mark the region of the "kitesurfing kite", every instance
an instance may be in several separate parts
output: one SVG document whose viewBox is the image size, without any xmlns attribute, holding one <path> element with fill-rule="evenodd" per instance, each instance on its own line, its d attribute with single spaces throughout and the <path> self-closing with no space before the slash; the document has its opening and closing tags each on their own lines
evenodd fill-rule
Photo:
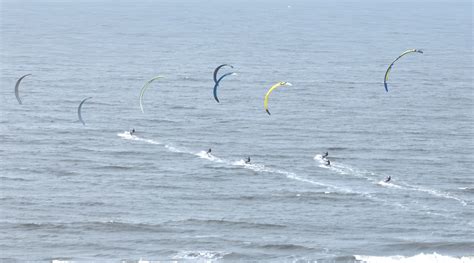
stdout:
<svg viewBox="0 0 474 263">
<path fill-rule="evenodd" d="M 409 49 L 404 52 L 393 61 L 390 65 L 386 71 L 384 79 L 384 84 L 386 92 L 388 92 L 388 86 L 387 84 L 389 73 L 391 70 L 391 69 L 395 62 L 405 55 L 411 53 L 419 53 L 423 54 L 423 51 L 421 50 L 413 49 Z"/>
<path fill-rule="evenodd" d="M 145 83 L 145 84 L 141 90 L 139 98 L 140 107 L 143 114 L 144 112 L 142 103 L 143 99 L 144 93 L 149 86 L 152 82 L 158 79 L 163 78 L 162 76 L 156 76 Z"/>
<path fill-rule="evenodd" d="M 223 79 L 228 76 L 233 75 L 237 75 L 237 73 L 232 72 L 228 72 L 230 73 L 227 73 L 223 75 L 219 78 L 215 84 L 213 92 L 215 100 L 219 103 L 220 102 L 217 96 L 217 89 L 219 85 L 219 84 L 222 80 Z"/>
<path fill-rule="evenodd" d="M 217 75 L 220 69 L 224 67 L 228 67 L 233 68 L 233 66 L 229 64 L 221 64 L 214 70 L 213 77 L 215 83 L 213 91 L 214 97 L 216 101 L 217 102 L 219 103 L 220 102 L 217 96 L 217 89 L 219 85 L 220 82 L 226 77 L 232 75 L 237 75 L 237 74 L 232 72 L 226 73 L 220 77 L 219 78 L 218 80 Z"/>
<path fill-rule="evenodd" d="M 19 104 L 22 104 L 22 102 L 19 96 L 19 87 L 20 83 L 23 79 L 24 78 L 33 74 L 27 74 L 25 75 L 24 75 L 17 80 L 15 87 L 15 94 L 17 101 L 18 99 Z"/>
<path fill-rule="evenodd" d="M 83 121 L 81 112 L 83 104 L 88 100 L 92 98 L 93 97 L 88 97 L 84 99 L 80 102 L 80 103 L 78 107 L 78 110 L 77 110 L 79 121 L 82 122 L 83 125 L 85 125 L 85 122 Z"/>
<path fill-rule="evenodd" d="M 215 69 L 213 75 L 214 82 L 216 83 L 218 82 L 217 75 L 218 71 L 223 67 L 227 66 L 228 67 L 233 68 L 233 66 L 229 64 L 222 64 L 220 65 L 216 68 Z"/>
<path fill-rule="evenodd" d="M 264 100 L 264 107 L 266 111 L 269 115 L 271 115 L 268 108 L 268 100 L 269 96 L 272 92 L 275 89 L 281 86 L 292 86 L 292 84 L 288 82 L 278 82 L 269 89 L 266 94 Z"/>
</svg>

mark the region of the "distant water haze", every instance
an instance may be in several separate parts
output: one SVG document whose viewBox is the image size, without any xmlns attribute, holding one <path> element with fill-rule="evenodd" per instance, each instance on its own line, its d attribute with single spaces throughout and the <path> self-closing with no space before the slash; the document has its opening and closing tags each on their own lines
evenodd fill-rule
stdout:
<svg viewBox="0 0 474 263">
<path fill-rule="evenodd" d="M 472 2 L 413 2 L 325 1 L 35 1 L 0 1 L 0 99 L 0 261 L 108 261 L 115 262 L 160 261 L 358 262 L 473 262 L 474 245 L 474 186 Z M 227 62 L 235 68 L 222 68 L 218 75 L 236 71 L 219 84 L 219 104 L 213 99 L 214 68 Z M 383 82 L 386 69 L 394 59 L 407 49 L 422 49 L 424 54 L 408 54 L 396 62 L 391 71 L 386 93 Z M 293 84 L 275 89 L 269 99 L 270 117 L 264 110 L 263 99 L 269 87 L 282 80 Z M 143 95 L 143 114 L 139 102 L 140 91 L 147 80 L 159 75 L 164 77 L 153 82 Z M 23 105 L 18 104 L 14 90 L 17 79 L 26 74 L 33 74 L 23 79 L 18 91 Z M 92 97 L 82 105 L 81 115 L 85 125 L 78 121 L 77 105 L 86 97 Z"/>
</svg>

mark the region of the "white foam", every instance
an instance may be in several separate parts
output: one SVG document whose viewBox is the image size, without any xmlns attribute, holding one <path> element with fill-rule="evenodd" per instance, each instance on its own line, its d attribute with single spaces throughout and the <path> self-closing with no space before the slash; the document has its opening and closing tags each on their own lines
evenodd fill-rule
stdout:
<svg viewBox="0 0 474 263">
<path fill-rule="evenodd" d="M 390 182 L 379 181 L 374 178 L 376 175 L 371 172 L 360 170 L 354 168 L 349 166 L 337 163 L 331 163 L 331 165 L 326 165 L 326 160 L 320 154 L 314 155 L 314 159 L 321 163 L 319 167 L 332 170 L 333 171 L 343 175 L 351 175 L 356 177 L 363 178 L 374 183 L 381 186 L 394 188 L 407 190 L 412 191 L 418 191 L 427 193 L 437 197 L 448 199 L 456 200 L 464 206 L 468 203 L 464 200 L 451 194 L 439 191 L 432 189 L 424 188 L 401 183 L 397 184 Z"/>
<path fill-rule="evenodd" d="M 357 194 L 365 197 L 375 201 L 383 202 L 383 201 L 370 195 L 371 194 L 360 192 L 356 192 L 350 189 L 316 181 L 300 176 L 299 176 L 294 173 L 282 170 L 267 167 L 261 164 L 249 164 L 242 160 L 231 162 L 224 159 L 219 158 L 211 154 L 209 154 L 205 151 L 201 151 L 195 154 L 195 155 L 201 158 L 220 163 L 225 163 L 225 164 L 238 166 L 255 171 L 260 172 L 264 172 L 283 175 L 289 179 L 295 180 L 327 188 L 332 189 L 339 192 Z M 396 203 L 397 206 L 404 207 L 403 205 Z M 391 204 L 394 205 L 394 203 Z"/>
<path fill-rule="evenodd" d="M 231 163 L 234 165 L 241 166 L 245 168 L 260 172 L 266 172 L 276 174 L 280 174 L 285 176 L 290 179 L 308 183 L 328 188 L 331 188 L 335 190 L 339 190 L 343 192 L 350 192 L 350 190 L 328 184 L 323 183 L 312 180 L 299 176 L 294 173 L 278 169 L 276 169 L 270 168 L 260 164 L 251 164 L 247 163 L 246 164 L 244 160 L 241 160 L 237 161 Z"/>
<path fill-rule="evenodd" d="M 416 186 L 406 185 L 407 187 L 406 189 L 428 193 L 432 195 L 437 197 L 455 200 L 462 204 L 464 206 L 468 205 L 466 204 L 468 203 L 464 200 L 460 198 L 449 193 L 443 192 L 437 190 L 421 187 Z"/>
<path fill-rule="evenodd" d="M 118 133 L 117 135 L 122 138 L 128 140 L 143 141 L 152 144 L 158 144 L 156 145 L 162 144 L 158 141 L 149 139 L 145 139 L 141 138 L 136 135 L 131 135 L 129 131 L 125 131 L 122 133 Z"/>
<path fill-rule="evenodd" d="M 215 156 L 210 153 L 208 153 L 205 151 L 200 151 L 200 152 L 193 154 L 201 158 L 209 160 L 215 162 L 219 163 L 223 163 L 224 161 L 222 159 Z"/>
<path fill-rule="evenodd" d="M 270 168 L 265 166 L 261 164 L 251 164 L 247 163 L 246 164 L 244 160 L 241 160 L 237 161 L 231 163 L 234 165 L 239 166 L 259 172 L 266 172 L 276 174 L 280 174 L 285 176 L 289 179 L 296 180 L 302 182 L 309 183 L 313 185 L 321 186 L 327 188 L 331 188 L 334 190 L 338 190 L 342 192 L 348 193 L 352 192 L 350 190 L 345 188 L 339 187 L 332 185 L 319 182 L 299 176 L 294 173 L 282 170 Z"/>
<path fill-rule="evenodd" d="M 378 182 L 378 177 L 376 180 L 377 175 L 375 173 L 363 170 L 357 169 L 348 165 L 342 164 L 338 162 L 331 162 L 331 165 L 326 165 L 326 159 L 321 157 L 323 156 L 319 155 L 314 156 L 314 160 L 316 160 L 320 163 L 319 167 L 329 169 L 342 175 L 350 175 L 356 177 L 365 179 L 372 182 L 372 183 L 377 184 Z"/>
<path fill-rule="evenodd" d="M 474 262 L 474 256 L 454 257 L 446 256 L 435 253 L 431 254 L 426 254 L 422 253 L 420 254 L 409 257 L 401 256 L 373 256 L 355 255 L 356 260 L 363 262 L 370 263 L 442 263 L 465 263 Z"/>
<path fill-rule="evenodd" d="M 322 163 L 323 163 L 324 159 L 323 160 L 322 155 L 318 154 L 316 155 L 315 155 L 313 159 L 318 161 Z"/>
<path fill-rule="evenodd" d="M 232 162 L 233 165 L 240 166 L 245 166 L 250 165 L 250 163 L 246 163 L 245 160 L 241 159 L 242 160 Z"/>
<path fill-rule="evenodd" d="M 171 152 L 180 153 L 184 153 L 191 154 L 203 159 L 218 163 L 222 163 L 226 164 L 240 167 L 258 172 L 264 172 L 283 175 L 289 179 L 296 180 L 302 182 L 308 183 L 319 186 L 332 189 L 340 192 L 347 193 L 353 193 L 362 195 L 372 199 L 376 199 L 368 194 L 364 193 L 355 192 L 350 189 L 336 186 L 329 184 L 319 182 L 303 177 L 299 176 L 294 173 L 282 170 L 266 167 L 265 165 L 256 163 L 247 163 L 243 160 L 235 161 L 232 162 L 222 158 L 220 158 L 210 153 L 209 154 L 205 151 L 193 152 L 188 150 L 184 148 L 180 148 L 170 145 L 166 144 L 163 146 Z M 120 137 L 124 139 L 131 140 L 142 141 L 153 144 L 163 144 L 159 142 L 154 140 L 146 139 L 141 138 L 135 135 L 130 135 L 129 131 L 125 131 L 125 132 L 117 134 Z M 318 155 L 317 156 L 322 160 L 322 156 Z M 333 169 L 335 167 L 328 167 Z"/>
<path fill-rule="evenodd" d="M 383 181 L 379 181 L 377 184 L 385 187 L 398 188 L 400 188 L 398 189 L 404 188 L 400 186 L 390 182 L 386 182 L 382 180 Z"/>
<path fill-rule="evenodd" d="M 122 138 L 124 139 L 131 140 L 137 140 L 137 136 L 131 135 L 130 132 L 126 131 L 122 132 L 124 133 L 118 133 L 117 135 Z"/>
<path fill-rule="evenodd" d="M 210 262 L 221 259 L 226 255 L 230 253 L 228 253 L 220 251 L 181 251 L 171 258 L 176 259 L 194 260 L 192 261 L 194 262 Z"/>
<path fill-rule="evenodd" d="M 233 165 L 242 167 L 246 169 L 252 170 L 258 172 L 272 172 L 266 168 L 263 164 L 247 163 L 246 164 L 245 160 L 240 159 L 242 160 L 232 162 L 231 164 Z"/>
<path fill-rule="evenodd" d="M 193 153 L 183 148 L 179 148 L 171 145 L 166 144 L 165 147 L 166 148 L 170 151 L 172 152 L 179 153 L 186 153 L 191 154 Z"/>
<path fill-rule="evenodd" d="M 350 167 L 344 165 L 332 162 L 331 163 L 330 165 L 327 165 L 327 159 L 323 158 L 321 154 L 320 156 L 319 154 L 315 156 L 312 158 L 320 163 L 319 167 L 321 168 L 328 169 L 337 173 L 344 175 L 348 174 L 355 171 Z"/>
<path fill-rule="evenodd" d="M 296 174 L 292 173 L 289 173 L 285 175 L 287 178 L 297 180 L 303 182 L 309 183 L 314 185 L 323 186 L 321 187 L 331 188 L 335 190 L 338 190 L 345 193 L 352 193 L 352 191 L 348 189 L 332 185 L 319 182 L 313 180 L 298 176 Z"/>
<path fill-rule="evenodd" d="M 163 261 L 157 260 L 145 260 L 141 258 L 140 258 L 137 263 L 160 263 Z M 172 260 L 171 262 L 176 263 L 174 262 L 178 263 L 175 261 L 173 262 Z"/>
</svg>

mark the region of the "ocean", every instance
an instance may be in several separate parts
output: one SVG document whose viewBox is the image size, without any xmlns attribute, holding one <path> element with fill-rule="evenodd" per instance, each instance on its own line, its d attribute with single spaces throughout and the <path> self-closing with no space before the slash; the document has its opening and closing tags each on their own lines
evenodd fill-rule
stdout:
<svg viewBox="0 0 474 263">
<path fill-rule="evenodd" d="M 0 0 L 0 99 L 0 262 L 404 262 L 474 262 L 474 123 L 472 2 L 390 1 L 353 1 L 341 2 L 298 0 L 157 1 L 111 1 Z M 236 72 L 219 83 L 219 104 L 213 98 L 213 70 L 224 62 L 234 66 L 222 68 L 219 73 Z M 386 93 L 383 82 L 386 69 L 394 59 L 407 49 L 421 49 L 424 53 L 408 54 L 393 64 Z M 269 100 L 270 116 L 264 111 L 263 100 L 268 88 L 282 80 L 293 84 L 275 89 Z M 139 93 L 146 81 L 158 75 L 164 77 L 152 83 L 143 96 L 143 114 L 139 107 Z M 14 95 L 15 82 L 24 74 L 33 74 L 23 79 L 19 87 L 20 105 Z M 78 122 L 77 108 L 82 99 L 92 97 L 81 106 L 85 126 Z M 327 151 L 331 166 L 321 157 Z"/>
</svg>

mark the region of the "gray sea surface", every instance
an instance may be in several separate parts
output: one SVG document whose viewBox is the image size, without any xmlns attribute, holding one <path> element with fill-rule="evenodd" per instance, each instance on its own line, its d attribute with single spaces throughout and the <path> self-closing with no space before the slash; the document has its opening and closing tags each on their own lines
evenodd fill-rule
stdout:
<svg viewBox="0 0 474 263">
<path fill-rule="evenodd" d="M 472 2 L 342 2 L 298 0 L 256 1 L 188 1 L 94 1 L 0 0 L 0 115 L 0 261 L 137 261 L 141 259 L 166 261 L 357 262 L 357 255 L 388 257 L 396 256 L 439 255 L 453 257 L 474 256 L 474 124 Z M 234 70 L 238 75 L 225 78 L 218 89 L 219 103 L 213 101 L 213 69 L 226 62 L 235 68 L 222 68 L 220 74 Z M 406 49 L 422 49 L 424 54 L 410 53 L 395 63 L 385 92 L 383 78 L 388 65 Z M 294 85 L 276 89 L 269 98 L 270 117 L 263 108 L 263 98 L 270 87 L 281 80 Z M 145 82 L 159 74 L 164 77 L 152 83 L 143 98 L 144 114 L 139 110 L 139 92 Z M 20 83 L 19 94 L 24 104 L 19 105 L 13 91 L 18 77 L 32 73 Z M 85 126 L 78 122 L 77 107 L 85 97 L 93 97 L 81 107 Z M 331 167 L 320 156 L 328 150 Z M 132 137 L 128 132 L 132 127 L 137 131 Z M 250 155 L 251 164 L 243 162 Z M 389 175 L 393 181 L 382 182 Z M 211 156 L 204 152 L 212 147 Z"/>
</svg>

